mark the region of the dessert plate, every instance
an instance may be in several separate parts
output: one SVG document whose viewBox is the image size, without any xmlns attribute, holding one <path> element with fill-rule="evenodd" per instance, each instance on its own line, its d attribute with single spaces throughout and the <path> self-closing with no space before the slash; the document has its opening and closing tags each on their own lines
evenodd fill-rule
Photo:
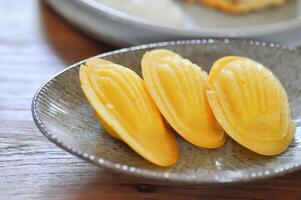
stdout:
<svg viewBox="0 0 301 200">
<path fill-rule="evenodd" d="M 140 64 L 142 56 L 146 51 L 156 48 L 164 48 L 172 50 L 198 64 L 208 72 L 213 62 L 223 56 L 232 55 L 245 56 L 257 60 L 272 70 L 282 83 L 288 94 L 292 111 L 292 117 L 297 126 L 295 138 L 287 151 L 280 155 L 272 157 L 258 155 L 244 148 L 229 138 L 223 147 L 216 149 L 205 149 L 196 147 L 179 137 L 177 139 L 180 146 L 180 158 L 174 167 L 166 168 L 157 167 L 138 155 L 123 143 L 115 139 L 105 132 L 98 122 L 93 110 L 81 90 L 79 80 L 79 67 L 84 61 L 74 64 L 58 74 L 40 88 L 33 99 L 32 110 L 34 121 L 43 134 L 54 143 L 71 153 L 99 166 L 111 169 L 120 172 L 144 177 L 170 181 L 176 181 L 190 183 L 209 183 L 245 181 L 266 178 L 294 171 L 301 168 L 301 70 L 300 66 L 301 60 L 301 52 L 297 50 L 284 48 L 276 44 L 247 41 L 237 41 L 207 39 L 158 43 L 123 49 L 95 56 L 100 57 L 128 67 L 141 75 L 141 69 Z"/>
<path fill-rule="evenodd" d="M 47 0 L 48 3 L 60 14 L 84 31 L 99 39 L 117 46 L 134 45 L 163 41 L 189 38 L 220 37 L 243 38 L 274 42 L 294 46 L 301 45 L 301 21 L 300 17 L 301 11 L 300 0 L 288 0 L 283 6 L 262 11 L 240 15 L 230 15 L 207 7 L 200 4 L 190 5 L 186 4 L 181 0 L 176 0 L 183 13 L 183 20 L 182 24 L 165 23 L 131 15 L 124 13 L 102 4 L 100 0 Z M 156 13 L 154 15 L 161 15 Z"/>
</svg>

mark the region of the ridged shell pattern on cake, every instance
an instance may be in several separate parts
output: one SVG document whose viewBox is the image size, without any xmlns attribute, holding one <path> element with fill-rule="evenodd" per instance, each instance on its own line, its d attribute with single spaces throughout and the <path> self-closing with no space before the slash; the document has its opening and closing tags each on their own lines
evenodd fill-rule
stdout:
<svg viewBox="0 0 301 200">
<path fill-rule="evenodd" d="M 241 57 L 230 56 L 219 59 L 213 66 L 210 73 L 207 92 L 209 101 L 216 117 L 221 125 L 230 136 L 246 147 L 258 153 L 268 155 L 277 154 L 285 150 L 290 143 L 292 138 L 294 126 L 291 121 L 290 116 L 290 110 L 287 96 L 285 91 L 281 84 L 274 74 L 261 64 L 250 59 Z"/>
<path fill-rule="evenodd" d="M 168 50 L 161 49 L 148 52 L 143 56 L 142 63 L 142 71 L 145 82 L 153 98 L 162 114 L 173 128 L 184 138 L 193 144 L 201 147 L 212 148 L 218 147 L 224 144 L 225 140 L 223 131 L 219 127 L 209 105 L 206 95 L 206 84 L 208 77 L 207 73 L 198 66 L 183 58 L 177 54 Z"/>
<path fill-rule="evenodd" d="M 150 161 L 158 165 L 167 166 L 174 164 L 178 157 L 178 148 L 175 139 L 166 126 L 160 113 L 150 96 L 142 79 L 133 71 L 125 67 L 106 61 L 98 59 L 89 61 L 80 68 L 81 84 L 82 88 L 91 104 L 94 108 L 100 121 L 109 133 L 125 142 L 137 152 Z"/>
</svg>

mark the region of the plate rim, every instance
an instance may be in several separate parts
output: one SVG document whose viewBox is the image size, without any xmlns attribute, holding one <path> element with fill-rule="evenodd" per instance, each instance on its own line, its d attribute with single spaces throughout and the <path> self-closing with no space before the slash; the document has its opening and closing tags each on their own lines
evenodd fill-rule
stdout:
<svg viewBox="0 0 301 200">
<path fill-rule="evenodd" d="M 177 32 L 181 35 L 200 36 L 200 35 L 212 37 L 250 37 L 263 36 L 280 33 L 287 32 L 301 27 L 301 19 L 297 17 L 287 20 L 282 21 L 275 23 L 257 26 L 242 27 L 232 28 L 216 28 L 202 27 L 194 29 L 184 29 L 167 24 L 165 24 L 150 20 L 141 18 L 127 14 L 109 7 L 95 0 L 74 0 L 82 5 L 101 12 L 114 19 L 130 24 L 135 24 L 139 26 L 151 29 L 159 29 L 165 32 Z"/>
<path fill-rule="evenodd" d="M 138 168 L 100 158 L 97 160 L 94 155 L 89 154 L 73 148 L 65 144 L 54 135 L 49 132 L 40 118 L 37 105 L 39 97 L 46 85 L 52 82 L 53 79 L 74 68 L 92 58 L 100 58 L 116 54 L 154 48 L 161 48 L 169 46 L 184 45 L 201 45 L 216 44 L 220 43 L 229 45 L 234 44 L 244 44 L 244 43 L 255 46 L 267 47 L 301 53 L 299 49 L 294 48 L 279 44 L 272 43 L 253 40 L 237 40 L 225 38 L 221 39 L 203 39 L 181 40 L 153 43 L 142 45 L 119 49 L 94 56 L 83 60 L 69 66 L 53 76 L 40 87 L 35 94 L 32 100 L 31 109 L 33 119 L 35 124 L 42 134 L 52 142 L 69 153 L 98 166 L 106 168 L 117 172 L 160 181 L 166 181 L 190 184 L 221 184 L 243 182 L 249 182 L 275 177 L 297 171 L 301 169 L 301 162 L 291 167 L 280 168 L 273 171 L 253 173 L 253 172 L 248 175 L 235 176 L 224 180 L 222 177 L 209 178 L 204 176 L 197 176 L 193 175 L 188 177 L 188 173 L 178 173 L 156 172 L 152 170 Z M 233 172 L 230 169 L 226 171 Z"/>
</svg>

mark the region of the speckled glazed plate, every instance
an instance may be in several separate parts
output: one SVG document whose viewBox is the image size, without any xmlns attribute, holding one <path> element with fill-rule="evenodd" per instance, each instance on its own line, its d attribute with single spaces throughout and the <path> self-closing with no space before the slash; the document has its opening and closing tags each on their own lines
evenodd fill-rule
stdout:
<svg viewBox="0 0 301 200">
<path fill-rule="evenodd" d="M 123 65 L 141 74 L 140 63 L 143 54 L 150 49 L 157 48 L 164 48 L 173 50 L 199 64 L 208 72 L 214 60 L 227 55 L 237 55 L 249 57 L 261 62 L 275 73 L 285 87 L 288 94 L 292 111 L 292 116 L 297 126 L 295 139 L 287 151 L 278 156 L 272 157 L 260 156 L 242 147 L 229 138 L 223 147 L 213 150 L 198 148 L 188 143 L 181 138 L 177 137 L 180 147 L 180 157 L 176 165 L 170 168 L 160 168 L 146 161 L 123 143 L 111 137 L 106 133 L 98 122 L 92 109 L 85 97 L 80 87 L 78 73 L 79 67 L 85 60 L 71 66 L 57 75 L 40 88 L 33 100 L 32 109 L 34 119 L 41 132 L 54 143 L 71 153 L 99 166 L 109 168 L 119 172 L 169 181 L 177 181 L 189 183 L 208 183 L 244 181 L 265 178 L 290 172 L 301 168 L 301 65 L 301 51 L 289 49 L 277 45 L 250 41 L 232 41 L 226 40 L 196 40 L 159 43 L 118 50 L 97 56 L 104 58 Z"/>
</svg>

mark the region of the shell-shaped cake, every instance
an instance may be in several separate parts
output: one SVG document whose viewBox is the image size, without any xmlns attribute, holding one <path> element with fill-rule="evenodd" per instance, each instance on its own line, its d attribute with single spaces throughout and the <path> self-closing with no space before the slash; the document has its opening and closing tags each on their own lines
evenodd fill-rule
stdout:
<svg viewBox="0 0 301 200">
<path fill-rule="evenodd" d="M 162 114 L 171 126 L 184 138 L 191 143 L 200 147 L 209 148 L 216 148 L 224 144 L 225 140 L 225 135 L 218 125 L 209 105 L 206 95 L 206 84 L 208 76 L 200 67 L 183 58 L 179 55 L 171 51 L 162 49 L 150 51 L 143 56 L 142 63 L 142 71 L 144 80 L 155 102 Z"/>
<path fill-rule="evenodd" d="M 288 98 L 284 88 L 274 74 L 260 63 L 244 57 L 229 56 L 220 59 L 214 63 L 209 75 L 207 95 L 210 104 L 216 118 L 227 134 L 243 146 L 257 153 L 265 155 L 276 155 L 286 150 L 291 142 L 294 134 L 295 128 L 294 124 L 291 119 Z"/>
<path fill-rule="evenodd" d="M 143 80 L 134 72 L 127 68 L 101 59 L 94 59 L 81 66 L 80 71 L 80 78 L 81 86 L 87 98 L 95 110 L 100 122 L 107 131 L 112 135 L 128 144 L 132 149 L 151 162 L 160 166 L 168 166 L 172 165 L 177 161 L 179 152 L 176 140 L 164 122 L 160 113 L 148 92 Z"/>
</svg>

